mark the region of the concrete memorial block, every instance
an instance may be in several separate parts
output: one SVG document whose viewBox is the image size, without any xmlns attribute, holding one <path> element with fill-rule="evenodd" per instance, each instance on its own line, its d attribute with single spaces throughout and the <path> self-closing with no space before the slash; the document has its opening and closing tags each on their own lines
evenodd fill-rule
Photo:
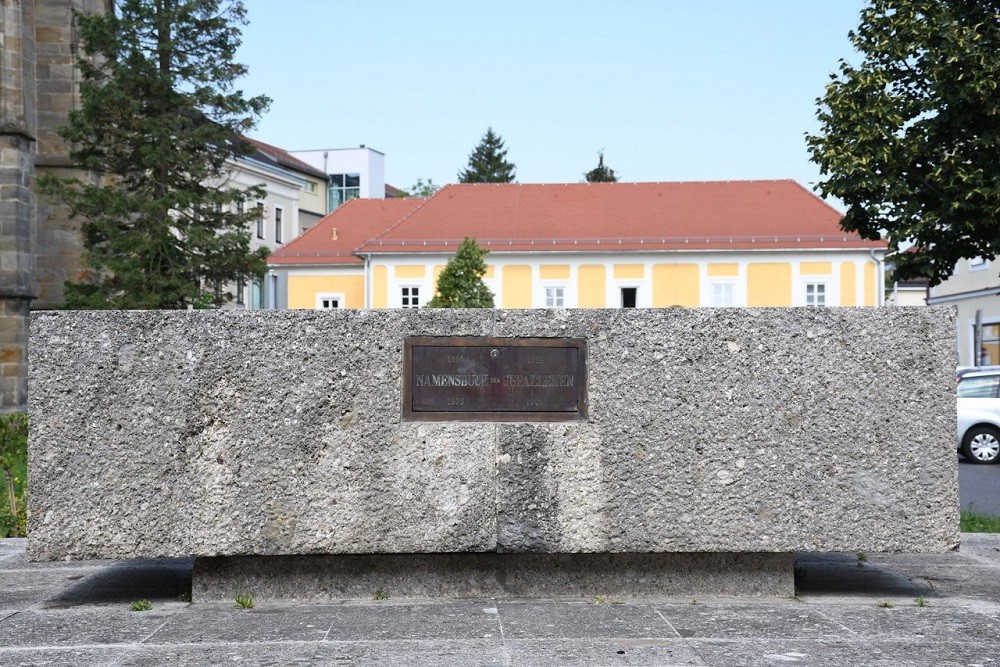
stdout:
<svg viewBox="0 0 1000 667">
<path fill-rule="evenodd" d="M 36 313 L 32 318 L 30 368 L 30 558 L 37 560 L 174 556 L 315 556 L 327 554 L 595 553 L 618 554 L 724 553 L 765 556 L 795 551 L 942 552 L 958 546 L 954 383 L 953 316 L 950 309 L 800 309 L 533 310 L 434 310 Z M 504 381 L 480 360 L 468 380 L 426 379 L 403 373 L 407 341 L 475 337 L 488 345 L 527 338 L 573 340 L 585 344 L 586 412 L 564 421 L 527 421 L 506 404 L 488 421 L 449 419 L 447 401 Z M 444 417 L 411 422 L 403 398 L 425 395 L 441 388 Z M 528 378 L 521 385 L 563 385 L 559 409 L 567 409 L 566 380 Z M 219 566 L 198 568 L 217 577 Z"/>
</svg>

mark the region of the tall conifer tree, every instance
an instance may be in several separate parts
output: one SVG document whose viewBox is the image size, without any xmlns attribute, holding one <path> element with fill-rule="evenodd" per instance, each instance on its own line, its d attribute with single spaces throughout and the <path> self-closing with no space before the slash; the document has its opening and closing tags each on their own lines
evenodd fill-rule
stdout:
<svg viewBox="0 0 1000 667">
<path fill-rule="evenodd" d="M 505 160 L 507 151 L 504 147 L 504 141 L 489 128 L 481 141 L 470 155 L 468 167 L 457 175 L 460 183 L 508 183 L 513 182 L 515 175 L 515 165 Z"/>
<path fill-rule="evenodd" d="M 271 101 L 262 95 L 248 99 L 233 84 L 247 69 L 233 61 L 247 13 L 240 0 L 118 0 L 109 14 L 77 17 L 83 53 L 76 63 L 81 72 L 80 105 L 59 134 L 71 144 L 71 158 L 80 166 L 98 175 L 97 182 L 48 176 L 40 180 L 43 190 L 64 200 L 82 224 L 85 259 L 92 271 L 88 280 L 67 284 L 66 306 L 82 308 L 177 308 L 226 299 L 222 286 L 264 275 L 266 250 L 250 251 L 248 228 L 258 211 L 247 203 L 263 196 L 260 188 L 241 190 L 227 183 L 227 161 L 250 152 L 251 146 L 242 138 Z"/>
<path fill-rule="evenodd" d="M 603 156 L 603 152 L 599 152 L 599 165 L 585 174 L 585 179 L 587 183 L 604 182 L 617 182 L 618 178 L 615 174 L 614 170 L 604 165 Z"/>
</svg>

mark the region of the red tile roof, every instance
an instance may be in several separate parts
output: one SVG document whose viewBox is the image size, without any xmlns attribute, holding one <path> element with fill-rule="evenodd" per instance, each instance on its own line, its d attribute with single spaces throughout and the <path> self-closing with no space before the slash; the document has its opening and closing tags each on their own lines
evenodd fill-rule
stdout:
<svg viewBox="0 0 1000 667">
<path fill-rule="evenodd" d="M 370 239 L 376 236 L 427 201 L 421 198 L 359 199 L 350 200 L 322 219 L 306 232 L 270 255 L 268 261 L 272 265 L 320 264 L 360 264 L 364 261 L 354 254 L 355 249 Z"/>
<path fill-rule="evenodd" d="M 493 251 L 608 251 L 635 250 L 836 248 L 886 248 L 886 243 L 869 241 L 839 229 L 841 214 L 793 180 L 767 181 L 540 184 L 462 184 L 445 186 L 417 211 L 359 249 L 363 252 L 452 252 L 466 235 Z"/>
<path fill-rule="evenodd" d="M 864 240 L 839 228 L 841 214 L 793 180 L 708 182 L 535 184 L 461 184 L 445 186 L 428 200 L 351 200 L 368 204 L 338 209 L 308 233 L 319 232 L 309 247 L 315 258 L 310 261 L 300 254 L 298 263 L 330 264 L 324 257 L 332 254 L 452 252 L 466 235 L 493 252 L 517 251 L 610 252 L 623 251 L 789 249 L 885 249 L 885 242 Z M 370 205 L 403 201 L 395 220 L 389 207 L 376 214 Z M 271 263 L 293 263 L 286 258 L 297 241 L 271 256 Z M 342 233 L 335 243 L 323 228 L 351 229 L 350 242 Z"/>
</svg>

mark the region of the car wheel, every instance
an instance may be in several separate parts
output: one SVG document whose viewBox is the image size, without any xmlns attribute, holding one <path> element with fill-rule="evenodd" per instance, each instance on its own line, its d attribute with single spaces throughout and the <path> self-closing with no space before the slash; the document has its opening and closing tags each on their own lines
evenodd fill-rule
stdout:
<svg viewBox="0 0 1000 667">
<path fill-rule="evenodd" d="M 962 441 L 962 452 L 966 459 L 973 463 L 982 464 L 996 463 L 1000 458 L 1000 431 L 990 426 L 975 426 L 967 431 Z"/>
</svg>

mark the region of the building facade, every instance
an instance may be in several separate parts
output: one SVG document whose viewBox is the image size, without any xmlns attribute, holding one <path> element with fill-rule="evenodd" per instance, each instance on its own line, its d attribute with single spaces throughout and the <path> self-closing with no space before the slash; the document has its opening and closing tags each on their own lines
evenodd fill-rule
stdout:
<svg viewBox="0 0 1000 667">
<path fill-rule="evenodd" d="M 958 261 L 951 277 L 937 286 L 928 289 L 927 305 L 953 305 L 956 309 L 956 342 L 959 364 L 963 366 L 1000 364 L 1000 283 L 998 262 L 979 258 Z M 977 321 L 980 325 L 977 333 Z"/>
<path fill-rule="evenodd" d="M 420 307 L 433 297 L 437 278 L 463 238 L 469 235 L 489 251 L 485 281 L 500 308 L 528 308 L 881 306 L 884 246 L 839 230 L 840 214 L 791 180 L 750 182 L 534 185 L 448 185 L 429 199 L 353 201 L 331 214 L 308 233 L 270 256 L 269 265 L 277 276 L 278 306 L 292 308 Z"/>
</svg>

